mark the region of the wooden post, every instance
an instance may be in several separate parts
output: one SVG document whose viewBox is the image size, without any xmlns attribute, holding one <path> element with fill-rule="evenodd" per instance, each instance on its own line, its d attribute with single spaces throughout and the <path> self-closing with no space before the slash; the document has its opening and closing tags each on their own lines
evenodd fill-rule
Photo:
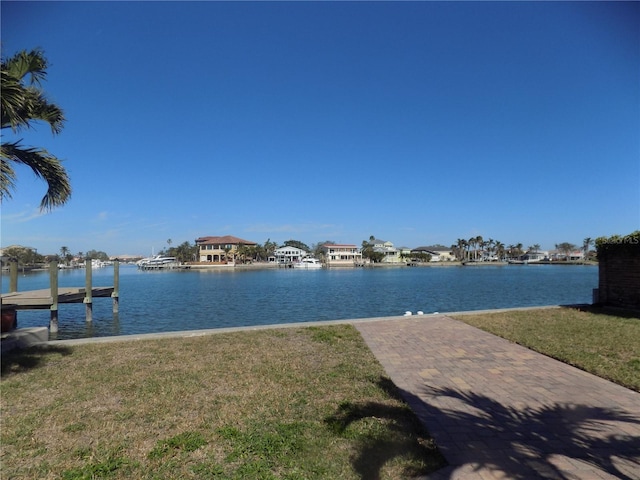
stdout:
<svg viewBox="0 0 640 480">
<path fill-rule="evenodd" d="M 9 291 L 10 293 L 17 292 L 18 288 L 18 266 L 16 261 L 11 261 L 10 264 L 10 286 Z"/>
<path fill-rule="evenodd" d="M 85 261 L 86 278 L 85 283 L 85 296 L 84 300 L 86 313 L 86 322 L 92 322 L 92 264 L 91 259 L 87 258 Z"/>
<path fill-rule="evenodd" d="M 113 313 L 119 313 L 119 261 L 115 259 L 114 266 L 114 290 L 111 295 L 113 300 Z"/>
<path fill-rule="evenodd" d="M 56 261 L 52 261 L 49 266 L 50 280 L 50 294 L 52 298 L 52 304 L 50 308 L 50 325 L 49 327 L 50 333 L 58 333 L 58 265 Z"/>
</svg>

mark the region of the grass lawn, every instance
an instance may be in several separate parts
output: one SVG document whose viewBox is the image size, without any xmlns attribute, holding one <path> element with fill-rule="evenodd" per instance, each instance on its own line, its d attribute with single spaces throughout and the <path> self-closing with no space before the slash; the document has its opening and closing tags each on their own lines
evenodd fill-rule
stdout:
<svg viewBox="0 0 640 480">
<path fill-rule="evenodd" d="M 444 463 L 435 446 L 407 405 L 398 398 L 396 390 L 356 330 L 348 324 L 328 327 L 294 328 L 219 334 L 201 337 L 94 344 L 13 352 L 3 357 L 1 382 L 2 420 L 0 448 L 2 478 L 41 479 L 362 479 L 397 479 L 426 474 L 439 468 Z"/>
<path fill-rule="evenodd" d="M 615 315 L 595 308 L 580 309 L 574 308 L 553 308 L 485 314 L 466 314 L 455 317 L 459 320 L 606 379 L 640 392 L 640 317 Z"/>
</svg>

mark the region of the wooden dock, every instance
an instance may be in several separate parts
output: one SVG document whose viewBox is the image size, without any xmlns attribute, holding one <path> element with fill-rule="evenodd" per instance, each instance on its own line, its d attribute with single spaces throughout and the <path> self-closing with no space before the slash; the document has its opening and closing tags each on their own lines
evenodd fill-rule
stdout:
<svg viewBox="0 0 640 480">
<path fill-rule="evenodd" d="M 113 298 L 113 313 L 119 312 L 119 262 L 115 261 L 114 266 L 114 286 L 92 287 L 92 275 L 90 262 L 86 262 L 86 278 L 84 287 L 58 287 L 58 267 L 57 262 L 50 262 L 50 288 L 30 291 L 17 291 L 17 265 L 12 264 L 10 274 L 10 292 L 1 295 L 1 308 L 4 319 L 5 314 L 13 314 L 15 319 L 17 310 L 31 310 L 48 309 L 51 313 L 49 328 L 51 333 L 58 332 L 58 304 L 83 303 L 86 307 L 86 321 L 90 323 L 93 319 L 92 308 L 94 298 Z"/>
<path fill-rule="evenodd" d="M 42 289 L 40 290 L 14 292 L 2 294 L 2 309 L 28 310 L 31 309 L 51 309 L 55 302 L 50 289 Z M 58 289 L 57 303 L 61 304 L 74 303 L 84 303 L 86 296 L 86 288 L 82 287 L 66 287 Z M 92 287 L 91 297 L 111 297 L 114 292 L 114 287 Z"/>
</svg>

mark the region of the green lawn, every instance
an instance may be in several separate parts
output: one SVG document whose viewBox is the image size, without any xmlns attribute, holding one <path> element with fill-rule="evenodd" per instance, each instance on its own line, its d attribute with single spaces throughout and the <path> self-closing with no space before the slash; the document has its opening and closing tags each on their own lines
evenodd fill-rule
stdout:
<svg viewBox="0 0 640 480">
<path fill-rule="evenodd" d="M 399 479 L 435 471 L 444 462 L 432 442 L 353 327 L 346 325 L 317 328 L 284 329 L 211 335 L 205 337 L 110 343 L 25 351 L 3 358 L 1 390 L 2 405 L 1 456 L 2 478 L 50 479 L 355 479 L 370 478 Z"/>
</svg>

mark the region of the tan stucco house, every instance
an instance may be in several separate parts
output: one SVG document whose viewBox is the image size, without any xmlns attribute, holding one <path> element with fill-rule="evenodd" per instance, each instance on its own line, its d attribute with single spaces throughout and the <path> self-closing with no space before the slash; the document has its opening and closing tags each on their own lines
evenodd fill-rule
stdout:
<svg viewBox="0 0 640 480">
<path fill-rule="evenodd" d="M 362 255 L 359 248 L 355 245 L 349 244 L 326 244 L 322 246 L 322 250 L 325 256 L 325 262 L 328 267 L 338 267 L 342 266 L 351 267 L 363 264 L 362 263 Z"/>
<path fill-rule="evenodd" d="M 195 243 L 198 248 L 198 257 L 200 262 L 223 263 L 233 263 L 239 247 L 244 246 L 256 246 L 258 243 L 228 235 L 223 236 L 207 236 L 196 239 Z"/>
</svg>

